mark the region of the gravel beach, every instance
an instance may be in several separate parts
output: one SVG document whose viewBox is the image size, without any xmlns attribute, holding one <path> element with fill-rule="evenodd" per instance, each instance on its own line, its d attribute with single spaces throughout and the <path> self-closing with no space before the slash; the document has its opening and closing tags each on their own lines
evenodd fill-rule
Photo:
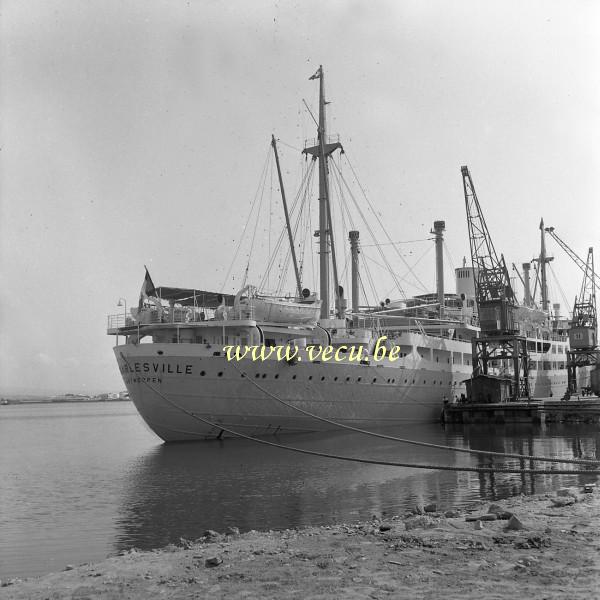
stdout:
<svg viewBox="0 0 600 600">
<path fill-rule="evenodd" d="M 432 598 L 456 599 L 539 598 L 591 599 L 600 597 L 600 492 L 571 488 L 540 496 L 519 496 L 492 504 L 477 504 L 466 511 L 446 510 L 438 506 L 415 507 L 414 512 L 381 519 L 374 515 L 372 521 L 280 531 L 238 533 L 235 527 L 224 533 L 207 531 L 201 539 L 149 552 L 131 550 L 96 564 L 69 565 L 65 571 L 27 580 L 4 580 L 0 586 L 0 598 L 9 600 L 40 599 L 110 599 L 185 598 L 272 599 Z"/>
</svg>

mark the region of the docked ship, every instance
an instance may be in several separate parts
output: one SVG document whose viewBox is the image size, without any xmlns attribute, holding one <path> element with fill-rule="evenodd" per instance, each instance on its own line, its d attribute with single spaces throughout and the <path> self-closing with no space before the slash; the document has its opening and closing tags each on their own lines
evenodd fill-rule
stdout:
<svg viewBox="0 0 600 600">
<path fill-rule="evenodd" d="M 321 67 L 311 79 L 319 80 L 319 109 L 317 139 L 303 151 L 318 165 L 319 177 L 319 295 L 303 287 L 294 252 L 294 245 L 274 137 L 273 142 L 296 281 L 295 294 L 275 296 L 262 293 L 253 285 L 244 285 L 235 295 L 192 288 L 155 287 L 147 270 L 138 307 L 126 314 L 108 316 L 108 334 L 118 336 L 114 352 L 129 395 L 143 419 L 156 434 L 167 442 L 219 438 L 240 434 L 252 436 L 332 429 L 338 424 L 369 428 L 438 420 L 443 402 L 465 398 L 466 382 L 472 375 L 472 340 L 479 332 L 474 282 L 476 267 L 456 268 L 456 293 L 445 294 L 443 268 L 443 221 L 434 222 L 437 288 L 435 293 L 397 301 L 385 301 L 376 306 L 359 305 L 359 232 L 349 231 L 351 262 L 351 308 L 338 281 L 329 197 L 329 156 L 341 147 L 340 141 L 327 136 L 325 121 L 324 73 Z M 553 329 L 544 315 L 537 321 L 532 319 L 529 332 L 531 392 L 540 396 L 560 396 L 566 391 L 566 333 Z M 492 366 L 500 373 L 508 366 L 500 363 Z"/>
</svg>

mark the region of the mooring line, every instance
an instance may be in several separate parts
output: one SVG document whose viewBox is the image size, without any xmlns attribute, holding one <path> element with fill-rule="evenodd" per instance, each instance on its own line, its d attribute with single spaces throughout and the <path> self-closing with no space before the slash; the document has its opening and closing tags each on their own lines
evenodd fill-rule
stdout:
<svg viewBox="0 0 600 600">
<path fill-rule="evenodd" d="M 590 465 L 593 466 L 599 465 L 600 461 L 596 460 L 576 459 L 565 459 L 559 458 L 496 452 L 494 451 L 476 450 L 419 441 L 407 439 L 366 430 L 334 421 L 325 417 L 320 416 L 293 405 L 285 401 L 261 386 L 240 369 L 233 363 L 230 364 L 256 387 L 268 396 L 287 407 L 317 420 L 333 425 L 339 428 L 379 438 L 403 443 L 432 448 L 472 454 L 477 454 L 491 456 L 548 462 Z"/>
<path fill-rule="evenodd" d="M 261 444 L 303 454 L 344 461 L 357 463 L 431 470 L 440 470 L 462 472 L 495 473 L 508 473 L 540 475 L 544 474 L 553 475 L 563 474 L 568 475 L 585 474 L 590 475 L 600 475 L 600 470 L 528 469 L 515 469 L 503 467 L 457 467 L 453 466 L 383 461 L 352 457 L 310 450 L 279 444 L 234 431 L 220 424 L 214 423 L 178 405 L 152 386 L 148 382 L 142 381 L 150 390 L 176 409 L 201 422 L 213 428 L 222 430 L 232 435 Z M 122 353 L 119 354 L 129 367 L 129 363 Z"/>
</svg>

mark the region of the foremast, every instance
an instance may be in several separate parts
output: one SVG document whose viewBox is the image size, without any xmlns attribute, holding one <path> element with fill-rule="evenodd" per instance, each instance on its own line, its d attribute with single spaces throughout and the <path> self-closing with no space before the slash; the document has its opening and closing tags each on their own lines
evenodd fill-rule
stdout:
<svg viewBox="0 0 600 600">
<path fill-rule="evenodd" d="M 333 269 L 335 304 L 335 312 L 337 317 L 341 317 L 341 298 L 336 259 L 329 194 L 328 166 L 327 161 L 330 154 L 337 149 L 343 149 L 339 141 L 328 143 L 326 132 L 326 126 L 324 74 L 322 64 L 315 74 L 308 79 L 320 79 L 318 132 L 316 145 L 304 148 L 303 153 L 311 154 L 314 160 L 319 160 L 319 230 L 320 280 L 321 318 L 327 320 L 330 316 L 329 279 L 330 256 Z"/>
</svg>

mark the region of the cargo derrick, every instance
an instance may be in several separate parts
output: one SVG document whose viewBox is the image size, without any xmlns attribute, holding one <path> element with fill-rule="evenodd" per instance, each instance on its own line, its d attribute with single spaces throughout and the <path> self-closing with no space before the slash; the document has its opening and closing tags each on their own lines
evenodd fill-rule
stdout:
<svg viewBox="0 0 600 600">
<path fill-rule="evenodd" d="M 500 401 L 509 399 L 515 401 L 521 398 L 529 398 L 528 361 L 526 337 L 519 335 L 519 328 L 515 318 L 517 304 L 503 255 L 498 258 L 480 207 L 472 179 L 467 166 L 461 166 L 472 263 L 475 274 L 475 293 L 479 316 L 481 332 L 472 342 L 473 362 L 473 379 L 471 383 L 470 397 L 474 401 Z M 496 377 L 491 374 L 490 369 L 493 365 L 503 365 L 507 361 L 512 361 L 512 372 L 510 376 Z"/>
</svg>

